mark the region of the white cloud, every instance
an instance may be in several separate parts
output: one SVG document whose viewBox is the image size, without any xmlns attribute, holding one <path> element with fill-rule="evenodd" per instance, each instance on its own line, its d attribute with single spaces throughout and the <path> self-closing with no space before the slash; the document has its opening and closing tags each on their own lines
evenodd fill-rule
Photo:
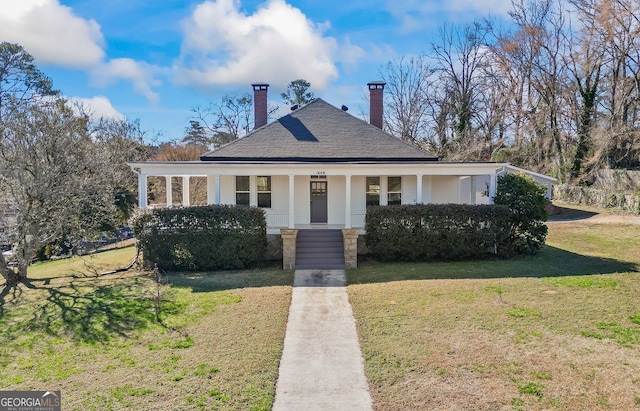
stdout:
<svg viewBox="0 0 640 411">
<path fill-rule="evenodd" d="M 343 56 L 351 64 L 361 55 L 355 46 L 349 45 L 346 51 L 341 51 L 335 38 L 323 36 L 328 24 L 317 24 L 311 21 L 298 9 L 281 0 L 270 0 L 263 4 L 251 16 L 241 12 L 238 0 L 204 1 L 195 8 L 191 16 L 182 22 L 184 37 L 180 61 L 174 66 L 179 82 L 208 86 L 224 84 L 247 84 L 258 81 L 266 81 L 277 87 L 284 87 L 292 80 L 303 78 L 310 82 L 314 90 L 321 90 L 338 77 L 338 70 L 334 61 L 337 56 Z"/>
<path fill-rule="evenodd" d="M 113 59 L 95 68 L 92 72 L 92 81 L 94 85 L 101 87 L 106 87 L 122 79 L 131 81 L 136 92 L 141 95 L 145 96 L 149 102 L 156 103 L 159 99 L 159 95 L 151 87 L 160 85 L 160 81 L 155 79 L 154 75 L 159 69 L 153 65 L 127 58 Z"/>
<path fill-rule="evenodd" d="M 120 120 L 125 118 L 125 116 L 114 108 L 109 99 L 104 96 L 95 96 L 90 98 L 74 97 L 69 98 L 70 102 L 79 104 L 84 108 L 88 110 L 88 112 L 94 120 L 102 118 L 112 118 Z"/>
<path fill-rule="evenodd" d="M 390 13 L 400 21 L 399 31 L 405 33 L 409 33 L 424 30 L 426 26 L 430 26 L 447 22 L 455 23 L 468 21 L 479 16 L 486 16 L 490 15 L 499 16 L 506 16 L 511 9 L 511 0 L 449 0 L 445 1 L 437 0 L 387 0 L 387 7 Z"/>
<path fill-rule="evenodd" d="M 35 58 L 37 64 L 50 64 L 68 68 L 82 69 L 90 73 L 94 86 L 105 87 L 119 80 L 127 80 L 131 82 L 135 92 L 144 96 L 151 102 L 158 102 L 159 96 L 152 88 L 160 84 L 153 76 L 158 73 L 157 67 L 128 58 L 106 59 L 105 44 L 100 25 L 93 19 L 84 19 L 74 14 L 71 8 L 60 4 L 59 0 L 0 0 L 0 40 L 21 44 Z"/>
<path fill-rule="evenodd" d="M 74 15 L 71 8 L 59 4 L 58 0 L 2 0 L 0 16 L 0 38 L 4 41 L 19 43 L 40 62 L 70 67 L 83 68 L 89 67 L 100 63 L 105 54 L 102 47 L 104 42 L 100 28 L 95 20 L 86 20 Z"/>
</svg>

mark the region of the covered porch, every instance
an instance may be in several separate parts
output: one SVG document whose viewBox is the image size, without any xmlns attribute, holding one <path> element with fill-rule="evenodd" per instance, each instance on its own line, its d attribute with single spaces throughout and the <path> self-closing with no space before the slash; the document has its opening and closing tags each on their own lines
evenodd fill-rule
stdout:
<svg viewBox="0 0 640 411">
<path fill-rule="evenodd" d="M 364 229 L 367 205 L 434 203 L 489 204 L 495 195 L 498 175 L 508 172 L 525 172 L 547 187 L 547 194 L 550 199 L 553 179 L 506 164 L 496 163 L 455 163 L 374 164 L 358 163 L 343 164 L 301 163 L 277 164 L 194 162 L 142 162 L 129 164 L 138 175 L 139 207 L 188 206 L 194 204 L 239 204 L 260 207 L 266 211 L 268 233 L 277 234 L 281 229 L 328 228 Z M 155 177 L 155 184 L 164 184 L 164 203 L 149 201 L 149 177 Z M 191 188 L 196 182 L 205 187 L 206 194 L 196 199 Z M 174 192 L 178 192 L 179 198 L 175 198 Z M 181 190 L 174 190 L 177 184 Z"/>
</svg>

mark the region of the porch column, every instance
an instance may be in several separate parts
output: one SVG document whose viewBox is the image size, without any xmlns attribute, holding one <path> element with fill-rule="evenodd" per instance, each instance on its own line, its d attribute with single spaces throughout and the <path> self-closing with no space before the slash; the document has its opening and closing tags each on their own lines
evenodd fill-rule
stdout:
<svg viewBox="0 0 640 411">
<path fill-rule="evenodd" d="M 421 174 L 417 174 L 416 177 L 417 178 L 416 183 L 416 204 L 422 204 L 423 202 L 423 175 Z"/>
<path fill-rule="evenodd" d="M 257 207 L 258 204 L 257 199 L 257 176 L 253 175 L 251 175 L 250 177 L 249 175 L 250 181 L 250 186 L 249 191 L 250 189 L 250 206 L 255 207 Z"/>
<path fill-rule="evenodd" d="M 489 204 L 494 204 L 494 198 L 497 192 L 497 178 L 496 173 L 494 173 L 490 175 L 489 194 Z"/>
<path fill-rule="evenodd" d="M 289 175 L 289 194 L 288 227 L 290 229 L 295 229 L 295 175 Z"/>
<path fill-rule="evenodd" d="M 217 187 L 214 180 L 214 176 L 212 175 L 208 175 L 206 176 L 207 180 L 207 203 L 208 205 L 215 204 L 215 191 Z"/>
<path fill-rule="evenodd" d="M 148 206 L 147 189 L 147 175 L 141 172 L 140 172 L 138 176 L 138 205 L 140 209 L 144 209 Z"/>
<path fill-rule="evenodd" d="M 550 182 L 547 183 L 547 187 L 546 196 L 547 200 L 551 201 L 552 199 L 552 183 Z"/>
<path fill-rule="evenodd" d="M 215 175 L 214 177 L 215 183 L 215 187 L 214 204 L 219 205 L 221 204 L 221 185 L 220 180 L 221 182 L 221 176 L 219 175 Z"/>
<path fill-rule="evenodd" d="M 182 206 L 189 206 L 190 204 L 190 185 L 189 176 L 183 176 L 182 179 Z"/>
<path fill-rule="evenodd" d="M 388 205 L 388 177 L 386 176 L 380 176 L 380 205 L 384 206 Z"/>
<path fill-rule="evenodd" d="M 476 176 L 470 176 L 470 204 L 475 205 L 476 203 L 476 197 L 477 187 Z"/>
<path fill-rule="evenodd" d="M 166 206 L 170 208 L 173 204 L 172 191 L 172 176 L 165 176 L 166 187 Z"/>
<path fill-rule="evenodd" d="M 345 205 L 345 228 L 350 230 L 351 226 L 351 179 L 351 175 L 347 174 L 345 177 L 345 194 L 346 198 Z"/>
</svg>

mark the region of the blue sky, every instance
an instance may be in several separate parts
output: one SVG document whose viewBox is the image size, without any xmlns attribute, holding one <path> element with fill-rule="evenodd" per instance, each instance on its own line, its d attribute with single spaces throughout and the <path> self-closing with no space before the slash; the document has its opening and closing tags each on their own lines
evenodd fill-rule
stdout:
<svg viewBox="0 0 640 411">
<path fill-rule="evenodd" d="M 71 100 L 79 101 L 90 107 L 96 116 L 110 116 L 140 120 L 143 128 L 165 140 L 180 139 L 189 122 L 192 108 L 207 105 L 225 95 L 237 95 L 251 91 L 251 82 L 270 83 L 269 102 L 281 104 L 280 94 L 291 80 L 303 78 L 310 82 L 316 95 L 337 106 L 346 104 L 357 117 L 368 110 L 366 82 L 378 79 L 381 67 L 389 61 L 404 55 L 426 52 L 443 23 L 461 24 L 487 16 L 503 17 L 510 8 L 510 0 L 324 0 L 272 0 L 262 1 L 218 0 L 212 1 L 166 0 L 0 0 L 0 41 L 19 43 L 35 57 L 37 66 L 53 79 L 55 87 Z"/>
</svg>

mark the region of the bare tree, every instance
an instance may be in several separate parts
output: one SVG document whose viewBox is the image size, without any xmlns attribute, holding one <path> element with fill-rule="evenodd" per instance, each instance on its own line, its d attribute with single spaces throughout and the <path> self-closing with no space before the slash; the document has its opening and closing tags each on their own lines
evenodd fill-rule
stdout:
<svg viewBox="0 0 640 411">
<path fill-rule="evenodd" d="M 118 211 L 118 223 L 126 223 L 130 217 L 137 203 L 137 179 L 126 162 L 148 160 L 151 153 L 151 147 L 144 142 L 147 132 L 142 129 L 139 120 L 101 118 L 96 122 L 89 123 L 89 132 L 98 149 L 103 154 L 110 165 L 108 173 L 110 175 L 114 201 Z"/>
<path fill-rule="evenodd" d="M 405 141 L 418 145 L 424 145 L 433 147 L 428 137 L 427 118 L 429 111 L 427 100 L 430 76 L 433 72 L 424 57 L 403 57 L 395 61 L 388 63 L 380 73 L 382 80 L 386 82 L 385 94 L 388 96 L 385 100 L 385 128 L 392 134 L 399 137 Z"/>
<path fill-rule="evenodd" d="M 606 35 L 599 27 L 599 20 L 596 1 L 590 0 L 572 0 L 571 2 L 578 13 L 578 19 L 580 27 L 574 35 L 572 31 L 567 40 L 570 50 L 567 57 L 567 66 L 573 78 L 573 87 L 575 91 L 575 110 L 577 139 L 570 177 L 573 180 L 584 179 L 590 170 L 590 166 L 598 162 L 594 157 L 593 130 L 596 120 L 598 98 L 601 94 L 600 90 L 601 74 L 605 61 L 605 50 L 603 46 L 606 42 Z"/>
<path fill-rule="evenodd" d="M 440 116 L 444 116 L 453 132 L 453 138 L 439 138 L 443 144 L 441 149 L 444 156 L 450 159 L 478 159 L 483 151 L 482 142 L 477 141 L 475 132 L 477 117 L 477 110 L 478 98 L 483 93 L 482 70 L 486 56 L 486 30 L 478 21 L 459 28 L 446 25 L 441 28 L 439 42 L 432 44 L 434 68 L 439 77 L 440 87 L 436 89 L 440 94 L 434 101 L 439 107 L 436 119 L 444 120 Z"/>
<path fill-rule="evenodd" d="M 217 102 L 213 102 L 207 107 L 197 107 L 191 110 L 194 112 L 194 119 L 191 123 L 191 129 L 195 124 L 200 128 L 199 133 L 206 135 L 214 149 L 243 136 L 250 132 L 253 112 L 253 100 L 250 94 L 245 94 L 240 96 L 224 96 Z M 187 143 L 190 141 L 182 140 Z"/>
<path fill-rule="evenodd" d="M 638 102 L 640 98 L 640 45 L 638 40 L 640 36 L 640 4 L 634 0 L 600 0 L 595 5 L 596 17 L 603 33 L 602 37 L 607 40 L 602 46 L 606 51 L 607 69 L 603 79 L 609 92 L 605 102 L 607 123 L 603 141 L 607 165 L 614 167 L 631 167 L 640 165 L 640 142 L 638 126 Z"/>
</svg>

